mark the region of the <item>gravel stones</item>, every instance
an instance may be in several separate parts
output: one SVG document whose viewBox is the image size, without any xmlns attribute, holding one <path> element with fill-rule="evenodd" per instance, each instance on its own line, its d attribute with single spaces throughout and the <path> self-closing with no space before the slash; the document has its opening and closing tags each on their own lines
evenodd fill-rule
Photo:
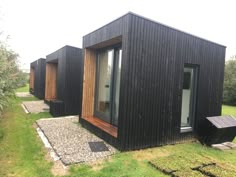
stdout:
<svg viewBox="0 0 236 177">
<path fill-rule="evenodd" d="M 117 151 L 115 148 L 105 142 L 101 139 L 79 125 L 77 116 L 67 116 L 67 117 L 44 119 L 37 120 L 37 124 L 44 133 L 53 148 L 60 158 L 62 162 L 66 165 L 76 163 L 96 161 L 98 159 L 104 158 L 113 154 Z M 109 151 L 92 152 L 88 142 L 104 142 Z"/>
<path fill-rule="evenodd" d="M 43 100 L 38 100 L 40 101 L 24 101 L 23 104 L 27 110 L 28 112 L 33 113 L 47 112 L 49 111 L 49 107 L 46 103 L 45 104 Z"/>
</svg>

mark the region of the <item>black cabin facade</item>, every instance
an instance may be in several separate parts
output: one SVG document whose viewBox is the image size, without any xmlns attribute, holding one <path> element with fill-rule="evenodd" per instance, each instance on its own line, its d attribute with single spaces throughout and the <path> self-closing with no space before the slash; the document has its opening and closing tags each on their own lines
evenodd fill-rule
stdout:
<svg viewBox="0 0 236 177">
<path fill-rule="evenodd" d="M 35 61 L 30 64 L 30 78 L 29 89 L 30 93 L 34 95 L 35 96 L 40 99 L 44 99 L 45 91 L 45 78 L 46 64 L 46 60 L 43 58 L 41 58 Z"/>
<path fill-rule="evenodd" d="M 226 47 L 167 26 L 145 18 L 132 13 L 128 13 L 112 22 L 90 33 L 83 37 L 84 61 L 82 112 L 80 119 L 81 124 L 95 133 L 121 150 L 127 150 L 144 148 L 168 144 L 172 144 L 189 139 L 196 136 L 201 136 L 201 130 L 205 128 L 206 121 L 206 117 L 221 115 L 221 105 L 224 73 L 225 51 Z"/>
<path fill-rule="evenodd" d="M 66 46 L 46 56 L 46 74 L 45 97 L 45 102 L 50 103 L 50 113 L 54 116 L 72 115 L 76 115 L 80 114 L 81 110 L 82 84 L 82 71 L 83 67 L 82 60 L 82 50 L 78 48 L 69 46 Z"/>
</svg>

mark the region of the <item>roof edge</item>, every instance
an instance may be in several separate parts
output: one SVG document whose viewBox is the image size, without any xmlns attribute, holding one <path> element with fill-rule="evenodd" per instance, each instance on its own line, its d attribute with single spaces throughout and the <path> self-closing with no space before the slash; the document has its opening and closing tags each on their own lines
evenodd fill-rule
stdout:
<svg viewBox="0 0 236 177">
<path fill-rule="evenodd" d="M 183 33 L 199 39 L 215 44 L 220 46 L 226 48 L 226 46 L 210 40 L 204 38 L 181 30 L 167 25 L 154 20 L 143 16 L 130 11 L 125 14 L 106 24 L 91 32 L 86 34 L 86 35 L 83 36 L 83 38 L 90 34 L 95 32 L 108 25 L 128 15 L 132 15 L 137 17 L 142 18 L 151 22 L 156 23 L 163 26 Z"/>
</svg>

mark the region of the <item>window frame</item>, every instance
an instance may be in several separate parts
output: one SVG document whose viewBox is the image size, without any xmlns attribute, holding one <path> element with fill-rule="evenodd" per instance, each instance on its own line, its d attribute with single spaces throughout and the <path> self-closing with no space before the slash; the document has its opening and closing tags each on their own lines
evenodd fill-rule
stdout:
<svg viewBox="0 0 236 177">
<path fill-rule="evenodd" d="M 114 107 L 113 103 L 114 99 L 114 95 L 115 89 L 114 90 L 115 85 L 114 77 L 115 77 L 114 68 L 117 63 L 116 58 L 117 58 L 116 53 L 117 51 L 121 49 L 122 51 L 122 47 L 121 43 L 102 48 L 96 50 L 96 70 L 95 74 L 96 74 L 95 78 L 95 82 L 94 101 L 94 116 L 97 117 L 102 120 L 107 122 L 112 125 L 116 126 L 118 126 L 118 122 L 117 125 L 115 125 L 113 119 L 114 119 L 113 112 Z M 106 51 L 108 51 L 111 50 L 113 51 L 113 57 L 111 74 L 110 89 L 110 101 L 111 103 L 109 109 L 110 109 L 109 116 L 101 112 L 97 111 L 98 103 L 98 93 L 97 95 L 99 84 L 99 53 Z"/>
<path fill-rule="evenodd" d="M 180 123 L 180 131 L 181 133 L 192 132 L 195 130 L 196 119 L 197 107 L 198 89 L 199 81 L 199 77 L 200 69 L 199 65 L 195 64 L 185 63 L 183 69 L 183 77 L 181 91 L 182 91 L 181 96 L 181 106 Z M 184 81 L 184 68 L 188 68 L 193 69 L 193 80 L 191 84 L 192 84 L 190 99 L 189 115 L 190 121 L 190 126 L 183 127 L 181 126 L 182 110 L 182 104 Z"/>
</svg>

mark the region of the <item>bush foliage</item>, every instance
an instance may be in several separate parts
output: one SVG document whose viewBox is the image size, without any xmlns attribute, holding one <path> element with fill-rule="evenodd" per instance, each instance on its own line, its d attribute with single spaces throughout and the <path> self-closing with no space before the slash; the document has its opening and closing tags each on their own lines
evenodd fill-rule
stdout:
<svg viewBox="0 0 236 177">
<path fill-rule="evenodd" d="M 18 54 L 17 54 L 13 51 L 7 48 L 6 44 L 5 43 L 0 41 L 0 117 L 4 106 L 7 105 L 8 101 L 8 98 L 13 95 L 14 95 L 14 90 L 17 88 L 22 86 L 26 84 L 27 81 L 23 72 L 19 70 L 18 64 L 17 57 L 18 59 Z"/>
<path fill-rule="evenodd" d="M 236 105 L 236 56 L 232 56 L 230 60 L 226 61 L 225 68 L 224 81 L 224 85 L 223 100 L 224 104 L 232 105 Z"/>
</svg>

